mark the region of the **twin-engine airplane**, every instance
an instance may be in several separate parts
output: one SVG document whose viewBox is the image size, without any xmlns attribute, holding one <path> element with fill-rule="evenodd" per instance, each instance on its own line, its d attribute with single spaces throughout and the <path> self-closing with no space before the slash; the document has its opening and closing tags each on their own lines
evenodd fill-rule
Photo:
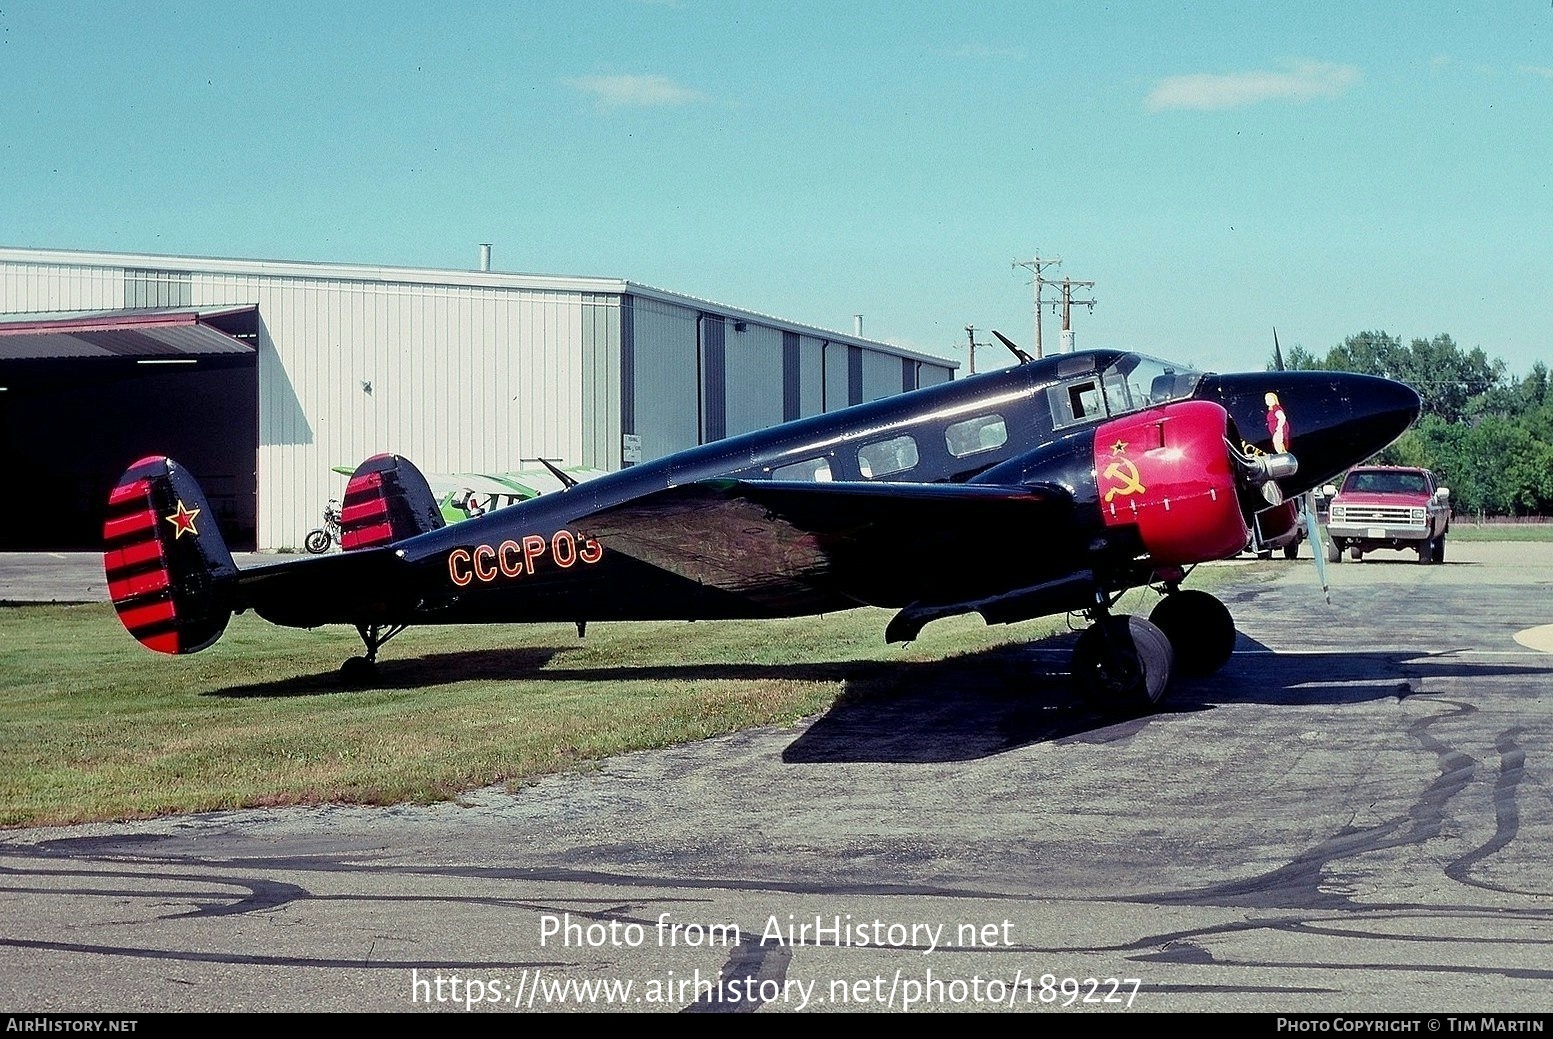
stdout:
<svg viewBox="0 0 1553 1039">
<path fill-rule="evenodd" d="M 194 478 L 165 456 L 145 458 L 126 471 L 110 498 L 105 561 L 111 596 L 126 628 L 144 645 L 165 653 L 193 653 L 216 642 L 233 612 L 251 609 L 274 624 L 308 628 L 333 623 L 354 624 L 367 650 L 341 667 L 348 680 L 369 680 L 379 648 L 409 625 L 510 622 L 595 620 L 767 618 L 816 614 L 867 605 L 897 609 L 884 634 L 890 642 L 909 641 L 934 619 L 975 611 L 991 624 L 1077 611 L 1093 622 L 1075 644 L 1072 667 L 1079 687 L 1113 710 L 1147 710 L 1163 696 L 1172 669 L 1209 674 L 1228 660 L 1235 638 L 1233 620 L 1217 598 L 1179 587 L 1191 565 L 1236 554 L 1247 546 L 1251 516 L 1332 479 L 1389 444 L 1417 418 L 1421 401 L 1410 388 L 1379 378 L 1325 371 L 1208 375 L 1131 352 L 1104 350 L 1048 358 L 703 445 L 446 527 L 421 472 L 399 456 L 377 455 L 358 467 L 343 498 L 343 553 L 237 570 Z M 1122 592 L 1147 584 L 1164 593 L 1148 620 L 1110 613 Z"/>
</svg>

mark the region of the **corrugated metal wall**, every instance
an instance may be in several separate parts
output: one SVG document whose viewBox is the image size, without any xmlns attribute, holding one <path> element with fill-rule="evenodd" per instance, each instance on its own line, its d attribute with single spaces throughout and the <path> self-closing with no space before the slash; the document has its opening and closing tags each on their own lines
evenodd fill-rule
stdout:
<svg viewBox="0 0 1553 1039">
<path fill-rule="evenodd" d="M 942 384 L 951 381 L 953 374 L 953 370 L 945 366 L 922 363 L 918 365 L 917 379 L 919 388 Z"/>
<path fill-rule="evenodd" d="M 822 363 L 824 386 L 824 406 L 826 411 L 835 411 L 847 407 L 851 402 L 849 348 L 845 343 L 827 342 L 823 344 Z"/>
<path fill-rule="evenodd" d="M 697 351 L 698 311 L 649 298 L 632 297 L 633 337 L 631 347 L 636 388 L 635 425 L 641 440 L 642 461 L 647 461 L 696 445 L 700 440 L 699 372 Z"/>
<path fill-rule="evenodd" d="M 80 266 L 7 263 L 0 263 L 0 312 L 23 313 L 55 311 L 90 311 L 114 309 L 124 306 L 125 279 L 123 269 Z"/>
<path fill-rule="evenodd" d="M 825 390 L 824 340 L 800 335 L 799 345 L 800 355 L 800 414 L 805 417 L 825 412 L 827 405 Z"/>
<path fill-rule="evenodd" d="M 260 307 L 260 544 L 297 545 L 327 499 L 343 491 L 343 480 L 328 470 L 385 451 L 402 454 L 427 473 L 496 472 L 521 468 L 525 459 L 548 457 L 569 464 L 619 464 L 618 305 L 601 305 L 601 297 L 514 289 L 211 276 L 197 279 L 196 304 L 232 303 L 231 293 L 247 293 Z"/>
<path fill-rule="evenodd" d="M 726 323 L 725 343 L 727 368 L 726 417 L 726 434 L 731 436 L 775 425 L 783 421 L 784 350 L 782 330 L 746 322 L 744 331 L 738 331 L 738 323 Z"/>
<path fill-rule="evenodd" d="M 298 546 L 329 498 L 341 495 L 346 479 L 330 471 L 384 450 L 404 455 L 427 473 L 502 472 L 539 456 L 612 470 L 621 467 L 621 433 L 637 433 L 644 461 L 694 446 L 705 438 L 751 431 L 781 422 L 796 390 L 798 414 L 809 416 L 902 390 L 902 359 L 897 355 L 735 318 L 650 296 L 534 288 L 332 277 L 288 270 L 231 272 L 232 260 L 201 271 L 197 261 L 175 259 L 164 270 L 127 256 L 125 266 L 0 261 L 0 312 L 93 311 L 125 307 L 258 305 L 258 540 L 261 548 Z M 922 386 L 949 379 L 953 370 L 926 362 L 919 367 Z"/>
<path fill-rule="evenodd" d="M 865 349 L 862 353 L 862 385 L 861 402 L 869 402 L 902 392 L 901 360 L 898 356 Z"/>
</svg>

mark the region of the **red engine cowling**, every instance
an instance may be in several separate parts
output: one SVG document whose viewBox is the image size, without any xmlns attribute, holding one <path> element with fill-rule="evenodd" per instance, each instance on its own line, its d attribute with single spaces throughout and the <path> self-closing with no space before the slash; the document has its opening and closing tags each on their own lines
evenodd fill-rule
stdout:
<svg viewBox="0 0 1553 1039">
<path fill-rule="evenodd" d="M 1135 525 L 1150 558 L 1160 566 L 1178 566 L 1227 557 L 1245 548 L 1250 534 L 1238 500 L 1236 474 L 1229 457 L 1226 436 L 1228 417 L 1222 406 L 1206 401 L 1181 401 L 1105 423 L 1096 428 L 1094 447 L 1095 472 L 1101 513 L 1106 526 Z"/>
</svg>

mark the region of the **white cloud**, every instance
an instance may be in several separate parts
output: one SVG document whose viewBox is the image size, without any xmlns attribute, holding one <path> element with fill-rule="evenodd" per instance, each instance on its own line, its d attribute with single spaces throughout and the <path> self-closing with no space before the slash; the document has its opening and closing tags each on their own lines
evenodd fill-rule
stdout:
<svg viewBox="0 0 1553 1039">
<path fill-rule="evenodd" d="M 1521 72 L 1549 79 L 1553 79 L 1553 67 L 1523 65 L 1518 67 Z"/>
<path fill-rule="evenodd" d="M 1289 62 L 1284 70 L 1264 70 L 1219 74 L 1202 73 L 1166 77 L 1158 82 L 1145 100 L 1145 107 L 1152 112 L 1176 109 L 1213 110 L 1240 108 L 1275 100 L 1302 102 L 1339 97 L 1360 80 L 1362 72 L 1355 66 L 1311 61 Z"/>
<path fill-rule="evenodd" d="M 577 78 L 567 80 L 568 85 L 593 96 L 602 104 L 610 106 L 632 107 L 668 106 L 695 103 L 708 99 L 704 94 L 676 83 L 667 77 L 659 75 L 610 75 Z"/>
</svg>

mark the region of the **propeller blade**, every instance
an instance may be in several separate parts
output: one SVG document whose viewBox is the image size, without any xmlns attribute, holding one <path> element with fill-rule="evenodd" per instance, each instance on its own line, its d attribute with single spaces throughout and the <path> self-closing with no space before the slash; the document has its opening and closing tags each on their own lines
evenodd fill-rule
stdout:
<svg viewBox="0 0 1553 1039">
<path fill-rule="evenodd" d="M 1307 539 L 1310 545 L 1318 576 L 1327 604 L 1331 604 L 1326 568 L 1325 547 L 1315 505 L 1313 492 L 1308 492 L 1300 498 L 1302 515 L 1306 530 Z"/>
<path fill-rule="evenodd" d="M 1275 358 L 1276 370 L 1281 372 L 1285 370 L 1285 363 L 1281 353 L 1281 349 L 1278 340 L 1276 329 L 1274 326 L 1273 333 L 1275 344 Z"/>
</svg>

